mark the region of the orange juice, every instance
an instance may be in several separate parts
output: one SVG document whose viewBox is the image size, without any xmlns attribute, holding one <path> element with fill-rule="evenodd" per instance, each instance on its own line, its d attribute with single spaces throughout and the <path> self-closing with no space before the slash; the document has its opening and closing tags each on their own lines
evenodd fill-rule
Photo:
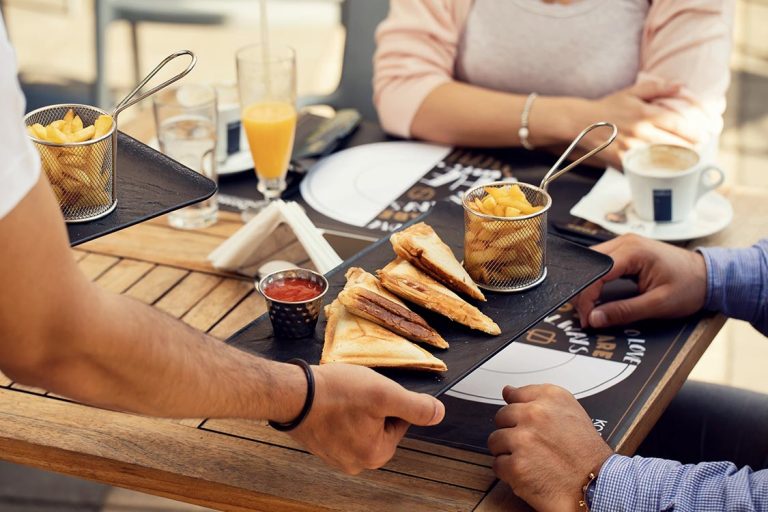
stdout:
<svg viewBox="0 0 768 512">
<path fill-rule="evenodd" d="M 297 117 L 296 110 L 293 105 L 287 102 L 273 101 L 265 101 L 252 104 L 244 108 L 242 121 L 247 136 L 250 149 L 258 176 L 267 179 L 275 179 L 283 177 L 287 171 L 293 147 Z"/>
</svg>

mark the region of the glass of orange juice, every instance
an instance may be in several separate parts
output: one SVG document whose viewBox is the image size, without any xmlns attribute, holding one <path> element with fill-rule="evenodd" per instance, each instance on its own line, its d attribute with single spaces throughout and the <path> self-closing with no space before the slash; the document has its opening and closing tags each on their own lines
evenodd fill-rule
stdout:
<svg viewBox="0 0 768 512">
<path fill-rule="evenodd" d="M 267 202 L 279 198 L 286 187 L 286 176 L 293 148 L 297 118 L 296 101 L 296 76 L 295 51 L 289 47 L 261 45 L 246 46 L 237 52 L 237 73 L 243 126 L 252 156 L 258 181 L 257 187 Z M 247 211 L 243 213 L 244 220 L 252 217 L 255 211 Z"/>
</svg>

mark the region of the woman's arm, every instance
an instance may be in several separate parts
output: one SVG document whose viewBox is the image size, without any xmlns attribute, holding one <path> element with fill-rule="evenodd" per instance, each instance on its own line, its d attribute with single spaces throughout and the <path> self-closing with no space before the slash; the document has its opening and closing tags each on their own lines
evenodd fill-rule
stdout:
<svg viewBox="0 0 768 512">
<path fill-rule="evenodd" d="M 433 2 L 393 0 L 389 16 L 377 32 L 378 48 L 375 59 L 375 99 L 382 125 L 390 133 L 448 144 L 474 146 L 513 146 L 521 144 L 518 137 L 521 114 L 526 96 L 495 91 L 455 81 L 452 76 L 458 42 L 471 2 L 461 2 L 441 8 Z M 662 75 L 647 74 L 640 77 L 637 85 L 596 100 L 568 97 L 538 97 L 530 113 L 530 142 L 537 146 L 561 145 L 571 141 L 585 126 L 604 119 L 618 124 L 620 136 L 616 143 L 600 156 L 608 163 L 619 167 L 621 154 L 634 145 L 650 142 L 682 144 L 700 143 L 708 138 L 699 123 L 685 117 L 683 109 L 670 110 L 664 101 L 681 95 L 681 87 L 671 79 L 665 82 Z M 596 133 L 584 140 L 584 147 L 592 147 L 606 134 Z M 651 62 L 649 69 L 655 69 L 658 58 Z"/>
<path fill-rule="evenodd" d="M 678 112 L 690 123 L 701 126 L 706 133 L 707 142 L 715 141 L 722 128 L 722 115 L 726 105 L 725 95 L 730 81 L 729 65 L 735 4 L 734 0 L 655 0 L 651 6 L 643 35 L 640 80 L 653 80 L 678 83 L 683 86 L 678 94 L 669 97 L 656 99 L 655 103 Z"/>
<path fill-rule="evenodd" d="M 411 124 L 416 111 L 429 93 L 440 85 L 452 82 L 453 67 L 461 31 L 472 4 L 471 0 L 391 0 L 389 14 L 376 31 L 377 48 L 374 57 L 374 75 L 373 80 L 374 100 L 383 128 L 390 133 L 403 137 L 411 137 Z"/>
</svg>

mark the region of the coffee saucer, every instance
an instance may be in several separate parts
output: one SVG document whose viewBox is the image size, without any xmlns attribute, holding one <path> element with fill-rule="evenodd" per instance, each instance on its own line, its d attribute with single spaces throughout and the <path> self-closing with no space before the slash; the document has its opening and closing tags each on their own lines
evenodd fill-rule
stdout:
<svg viewBox="0 0 768 512">
<path fill-rule="evenodd" d="M 626 222 L 613 222 L 606 220 L 606 214 L 619 211 L 626 207 L 630 200 L 629 186 L 624 175 L 615 169 L 609 168 L 591 191 L 578 202 L 570 211 L 571 215 L 582 218 L 598 225 L 607 230 L 619 235 L 629 233 L 633 233 L 661 241 L 684 241 L 708 236 L 718 232 L 728 226 L 733 218 L 733 210 L 729 201 L 716 191 L 708 192 L 699 199 L 692 213 L 686 220 L 679 222 L 659 222 L 647 221 L 639 218 L 631 205 L 626 210 Z"/>
</svg>

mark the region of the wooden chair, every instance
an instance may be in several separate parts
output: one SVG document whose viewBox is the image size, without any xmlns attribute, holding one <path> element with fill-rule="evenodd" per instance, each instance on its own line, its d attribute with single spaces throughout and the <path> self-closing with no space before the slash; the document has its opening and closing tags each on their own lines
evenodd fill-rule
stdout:
<svg viewBox="0 0 768 512">
<path fill-rule="evenodd" d="M 134 79 L 140 78 L 137 25 L 141 22 L 150 22 L 192 24 L 220 24 L 237 21 L 241 23 L 248 13 L 258 13 L 257 0 L 96 0 L 96 79 L 95 88 L 96 104 L 102 107 L 109 107 L 112 103 L 106 81 L 106 31 L 110 23 L 117 20 L 129 21 L 131 29 Z M 357 109 L 367 120 L 376 121 L 377 117 L 372 101 L 372 59 L 375 48 L 374 33 L 378 24 L 387 15 L 389 3 L 383 0 L 341 0 L 341 20 L 346 30 L 346 39 L 343 57 L 341 78 L 337 89 L 329 95 L 300 98 L 300 105 L 326 104 L 336 108 L 348 107 Z"/>
<path fill-rule="evenodd" d="M 106 79 L 106 34 L 108 26 L 113 22 L 119 20 L 127 21 L 130 26 L 133 57 L 134 80 L 140 79 L 140 69 L 137 27 L 140 22 L 172 23 L 200 25 L 213 25 L 241 19 L 251 12 L 259 13 L 256 0 L 95 0 L 96 73 L 95 92 L 96 105 L 103 107 L 111 106 L 111 100 Z"/>
</svg>

